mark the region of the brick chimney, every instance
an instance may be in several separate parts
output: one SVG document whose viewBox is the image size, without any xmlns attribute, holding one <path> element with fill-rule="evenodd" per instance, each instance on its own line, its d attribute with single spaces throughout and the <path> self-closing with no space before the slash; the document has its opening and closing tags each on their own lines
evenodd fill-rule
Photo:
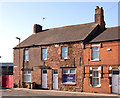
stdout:
<svg viewBox="0 0 120 98">
<path fill-rule="evenodd" d="M 103 7 L 99 8 L 99 6 L 96 6 L 95 13 L 95 23 L 99 24 L 100 28 L 103 29 L 105 28 L 104 13 Z"/>
<path fill-rule="evenodd" d="M 42 31 L 42 26 L 38 24 L 34 24 L 33 30 L 35 30 L 32 32 L 37 33 L 38 33 Z"/>
</svg>

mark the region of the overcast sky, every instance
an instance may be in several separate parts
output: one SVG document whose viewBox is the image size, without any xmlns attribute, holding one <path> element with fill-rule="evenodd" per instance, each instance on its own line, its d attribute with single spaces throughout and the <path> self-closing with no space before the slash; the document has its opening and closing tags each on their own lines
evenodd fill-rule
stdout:
<svg viewBox="0 0 120 98">
<path fill-rule="evenodd" d="M 43 29 L 55 28 L 58 27 L 70 25 L 81 24 L 92 22 L 94 22 L 94 18 L 95 8 L 97 6 L 103 7 L 104 11 L 104 16 L 106 24 L 106 27 L 111 27 L 118 26 L 118 2 L 74 2 L 30 2 L 1 2 L 0 5 L 0 49 L 0 56 L 2 56 L 2 59 L 1 57 L 0 62 L 13 62 L 13 47 L 17 45 L 18 44 L 18 40 L 16 38 L 17 36 L 21 38 L 21 42 L 22 41 L 33 33 L 33 25 L 37 23 L 43 26 Z M 45 17 L 45 20 L 43 20 L 43 17 Z"/>
</svg>

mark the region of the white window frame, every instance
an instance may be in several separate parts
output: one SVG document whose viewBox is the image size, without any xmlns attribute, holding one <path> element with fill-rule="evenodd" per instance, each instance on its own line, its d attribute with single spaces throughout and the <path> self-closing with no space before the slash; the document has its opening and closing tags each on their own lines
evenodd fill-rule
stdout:
<svg viewBox="0 0 120 98">
<path fill-rule="evenodd" d="M 29 50 L 27 48 L 24 52 L 24 61 L 29 61 Z M 28 51 L 28 54 L 26 54 L 26 51 Z M 28 56 L 28 59 L 26 59 L 26 56 Z"/>
<path fill-rule="evenodd" d="M 70 73 L 70 70 L 73 69 L 75 70 L 75 68 L 64 68 L 63 70 L 63 74 L 76 74 L 76 72 L 72 73 Z M 64 70 L 68 70 L 68 73 L 64 73 Z"/>
<path fill-rule="evenodd" d="M 92 74 L 92 86 L 96 87 L 100 87 L 101 86 L 100 81 L 100 74 L 98 69 L 93 69 Z M 93 84 L 93 79 L 97 79 L 95 78 L 99 79 L 99 84 Z M 98 77 L 94 77 L 94 72 L 97 71 L 98 73 Z"/>
<path fill-rule="evenodd" d="M 42 59 L 41 57 L 42 60 L 47 60 L 47 52 L 45 53 L 42 52 Z M 43 58 L 44 53 L 46 56 L 46 58 L 44 59 Z M 44 49 L 48 50 L 46 49 L 48 48 L 42 48 L 41 51 Z"/>
<path fill-rule="evenodd" d="M 99 49 L 100 45 L 101 44 L 93 44 L 95 45 L 91 45 L 92 49 L 91 61 L 99 61 L 99 55 L 98 58 L 93 59 L 93 49 L 94 47 L 98 47 L 98 49 Z M 98 51 L 99 54 L 99 50 Z"/>
<path fill-rule="evenodd" d="M 65 74 L 74 74 L 76 76 L 76 70 L 74 69 L 76 68 L 65 68 L 62 70 L 62 72 L 63 70 L 62 75 Z M 63 82 L 62 80 L 62 83 L 71 84 L 76 84 L 72 82 Z M 74 73 L 70 73 L 70 70 L 73 69 L 75 70 L 75 72 Z M 68 70 L 68 72 L 66 73 L 64 73 L 64 70 Z M 75 78 L 75 82 L 76 82 L 76 77 Z"/>
<path fill-rule="evenodd" d="M 23 71 L 24 78 L 24 82 L 31 82 L 31 77 L 31 71 L 27 71 Z M 24 77 L 29 75 L 30 77 L 30 81 L 26 81 L 25 79 L 26 78 Z M 29 72 L 30 72 L 29 74 L 28 72 Z"/>
<path fill-rule="evenodd" d="M 61 48 L 61 58 L 63 59 L 68 59 L 68 47 L 66 46 L 62 46 Z M 62 48 L 65 47 L 67 48 L 67 51 L 64 51 L 63 53 Z M 67 53 L 67 57 L 65 57 L 63 58 L 62 55 L 65 53 Z"/>
</svg>

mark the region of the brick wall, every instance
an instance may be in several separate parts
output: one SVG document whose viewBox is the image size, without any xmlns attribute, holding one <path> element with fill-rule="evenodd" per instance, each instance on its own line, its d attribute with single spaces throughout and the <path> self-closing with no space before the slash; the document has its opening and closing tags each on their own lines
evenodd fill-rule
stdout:
<svg viewBox="0 0 120 98">
<path fill-rule="evenodd" d="M 49 66 L 50 68 L 51 69 L 47 69 L 47 85 L 48 89 L 53 89 L 52 70 L 54 69 L 58 69 L 58 90 L 78 91 L 92 92 L 105 93 L 111 93 L 111 77 L 109 77 L 109 74 L 113 73 L 111 72 L 113 71 L 109 70 L 109 67 L 112 67 L 112 69 L 118 68 L 120 64 L 119 55 L 120 46 L 120 42 L 118 41 L 112 41 L 114 42 L 95 43 L 93 44 L 100 44 L 99 53 L 99 57 L 100 61 L 91 61 L 92 53 L 91 44 L 87 44 L 85 45 L 85 49 L 83 49 L 83 44 L 81 43 L 77 43 L 53 45 L 37 47 L 30 47 L 29 50 L 29 60 L 26 64 L 26 62 L 24 62 L 24 50 L 26 50 L 22 48 L 20 52 L 21 52 L 20 59 L 20 63 L 21 69 L 22 69 L 24 65 L 24 68 L 29 69 L 33 69 L 32 73 L 32 82 L 35 82 L 38 88 L 41 88 L 42 86 L 42 68 L 41 70 L 40 66 Z M 62 68 L 64 68 L 64 67 L 77 67 L 75 68 L 76 72 L 75 77 L 76 81 L 75 84 L 66 84 L 62 83 Z M 100 82 L 101 86 L 99 87 L 93 87 L 91 84 L 91 78 L 90 74 L 92 74 L 92 72 L 90 69 L 91 66 L 93 70 L 95 68 L 101 67 L 101 70 L 99 70 L 100 75 L 101 73 Z M 61 47 L 63 46 L 67 46 L 68 48 L 68 59 L 66 60 L 61 59 Z M 19 64 L 19 49 L 14 49 L 14 66 L 18 66 Z M 15 83 L 18 87 L 19 73 L 19 69 L 18 67 L 14 67 L 14 85 Z M 47 60 L 43 61 L 42 59 L 41 61 L 41 48 L 47 48 Z M 22 86 L 22 77 L 23 79 L 22 71 L 21 72 L 21 88 Z M 107 51 L 107 49 L 111 49 L 111 51 Z M 74 66 L 74 62 L 75 62 L 75 66 Z M 80 60 L 81 57 L 81 62 Z"/>
<path fill-rule="evenodd" d="M 112 42 L 106 42 L 102 43 L 102 46 L 101 43 L 94 43 L 96 44 L 100 44 L 99 53 L 99 57 L 100 61 L 92 61 L 91 59 L 92 53 L 91 44 L 86 45 L 86 49 L 84 49 L 84 70 L 85 68 L 84 72 L 85 76 L 83 86 L 83 91 L 87 92 L 91 92 L 106 93 L 111 93 L 112 91 L 112 86 L 111 88 L 112 83 L 111 80 L 112 82 L 112 77 L 108 75 L 111 74 L 112 74 L 112 69 L 118 69 L 119 65 L 120 67 L 119 59 L 118 55 L 119 55 L 118 51 L 120 47 L 120 42 L 118 41 L 114 41 Z M 92 74 L 92 70 L 96 68 L 98 69 L 100 66 L 101 68 L 99 72 L 101 74 L 100 78 L 100 82 L 101 86 L 100 87 L 96 87 L 92 86 L 91 79 L 93 78 L 89 75 Z M 111 51 L 107 51 L 107 49 L 111 49 Z M 113 67 L 112 68 L 110 71 L 109 67 Z"/>
<path fill-rule="evenodd" d="M 86 49 L 84 49 L 84 65 L 102 65 L 100 64 L 107 65 L 105 64 L 112 65 L 119 65 L 120 63 L 118 55 L 119 57 L 119 53 L 118 53 L 120 49 L 120 41 L 112 41 L 114 42 L 110 42 L 98 43 L 93 43 L 96 44 L 100 44 L 99 53 L 99 57 L 100 61 L 98 62 L 91 61 L 92 55 L 92 53 L 91 44 L 87 44 L 86 47 Z M 107 51 L 107 49 L 111 49 L 111 51 Z"/>
<path fill-rule="evenodd" d="M 42 84 L 42 73 L 41 75 L 42 69 L 38 66 L 44 66 L 43 64 L 45 61 L 45 66 L 50 66 L 51 69 L 47 69 L 47 85 L 48 89 L 53 89 L 52 70 L 53 69 L 58 69 L 58 84 L 59 90 L 63 90 L 78 91 L 82 91 L 83 73 L 83 68 L 81 64 L 82 64 L 83 60 L 82 54 L 83 52 L 83 44 L 81 43 L 76 43 L 74 44 L 68 44 L 52 45 L 48 46 L 34 47 L 29 48 L 29 60 L 28 62 L 24 62 L 24 50 L 26 49 L 21 49 L 21 68 L 24 68 L 22 67 L 23 65 L 25 69 L 33 69 L 32 74 L 32 82 L 35 82 L 37 86 L 40 86 L 37 88 L 41 88 Z M 75 61 L 76 73 L 76 84 L 67 84 L 67 85 L 62 83 L 62 68 L 60 67 L 74 67 L 74 63 Z M 61 59 L 61 47 L 63 46 L 67 46 L 68 48 L 68 59 L 66 60 Z M 47 60 L 43 61 L 41 59 L 41 48 L 47 48 Z M 19 58 L 18 53 L 19 55 L 19 49 L 15 49 L 14 52 L 14 66 L 19 64 L 18 62 Z M 18 68 L 14 68 L 14 83 L 18 85 L 19 74 L 17 73 L 19 72 Z M 22 75 L 22 70 L 21 72 L 21 77 Z M 81 57 L 81 61 L 80 63 L 80 59 Z M 22 83 L 23 81 L 21 81 L 21 85 Z M 21 79 L 22 80 L 22 76 Z"/>
<path fill-rule="evenodd" d="M 15 49 L 17 50 L 14 50 L 14 55 L 13 53 L 14 57 L 13 61 L 14 59 L 13 63 L 14 61 L 13 66 L 13 82 L 15 87 L 18 87 L 19 83 L 19 49 Z M 23 67 L 23 53 L 24 49 L 21 49 L 20 52 L 20 81 L 21 79 L 20 83 L 22 87 L 22 82 L 23 78 L 22 74 L 23 74 L 21 70 Z"/>
</svg>

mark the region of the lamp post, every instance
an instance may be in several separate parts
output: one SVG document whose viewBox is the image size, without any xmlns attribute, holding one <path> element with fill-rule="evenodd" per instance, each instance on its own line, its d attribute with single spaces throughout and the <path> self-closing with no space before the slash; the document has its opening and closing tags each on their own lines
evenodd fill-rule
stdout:
<svg viewBox="0 0 120 98">
<path fill-rule="evenodd" d="M 19 89 L 20 87 L 20 40 L 22 40 L 18 37 L 15 38 L 19 40 Z"/>
</svg>

